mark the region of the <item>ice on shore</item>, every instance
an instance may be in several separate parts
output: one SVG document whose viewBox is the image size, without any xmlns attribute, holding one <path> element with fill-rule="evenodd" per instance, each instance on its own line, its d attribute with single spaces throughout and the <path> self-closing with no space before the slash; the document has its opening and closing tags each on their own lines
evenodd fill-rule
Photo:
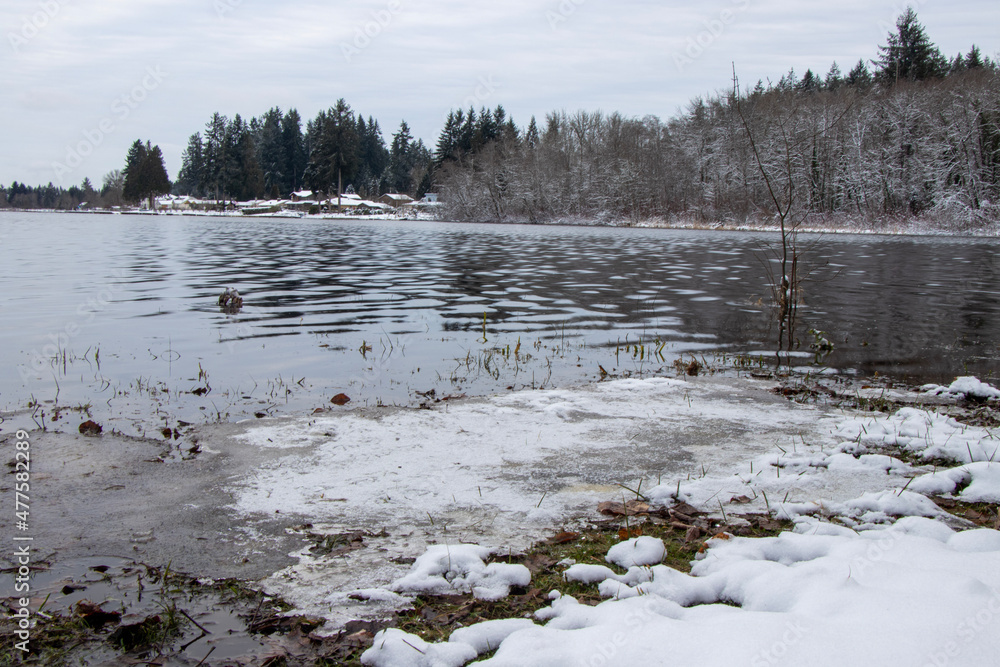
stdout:
<svg viewBox="0 0 1000 667">
<path fill-rule="evenodd" d="M 408 573 L 369 549 L 385 566 L 338 573 L 339 564 L 315 559 L 276 577 L 271 587 L 307 603 L 315 586 L 328 593 L 310 611 L 335 618 L 343 598 L 328 591 L 366 587 L 369 600 L 393 601 L 418 592 L 481 591 L 499 598 L 512 586 L 529 586 L 528 574 L 488 562 L 491 552 L 543 525 L 556 529 L 573 511 L 592 515 L 597 502 L 619 495 L 622 489 L 598 484 L 627 481 L 630 474 L 662 474 L 659 484 L 642 485 L 642 494 L 655 504 L 683 500 L 708 511 L 765 512 L 794 521 L 794 529 L 772 538 L 713 538 L 689 575 L 662 565 L 662 543 L 644 537 L 621 542 L 609 550 L 606 564 L 567 564 L 566 580 L 593 587 L 605 601 L 590 607 L 556 591 L 532 619 L 511 619 L 461 628 L 446 642 L 434 644 L 395 629 L 380 632 L 362 662 L 383 667 L 468 664 L 481 656 L 485 665 L 787 664 L 992 665 L 1000 649 L 1000 531 L 970 527 L 937 507 L 929 493 L 990 503 L 1000 497 L 999 436 L 926 410 L 907 407 L 891 415 L 845 412 L 776 401 L 760 384 L 713 381 L 628 380 L 571 390 L 536 391 L 446 405 L 435 411 L 395 410 L 254 425 L 245 432 L 244 443 L 274 453 L 275 464 L 233 485 L 237 510 L 265 513 L 282 504 L 335 526 L 336 516 L 353 513 L 366 523 L 398 517 L 402 539 L 391 547 L 419 556 Z M 488 529 L 443 531 L 436 521 L 417 525 L 419 514 L 458 517 L 464 510 L 470 519 L 489 516 Z M 346 569 L 362 561 L 344 559 Z"/>
</svg>

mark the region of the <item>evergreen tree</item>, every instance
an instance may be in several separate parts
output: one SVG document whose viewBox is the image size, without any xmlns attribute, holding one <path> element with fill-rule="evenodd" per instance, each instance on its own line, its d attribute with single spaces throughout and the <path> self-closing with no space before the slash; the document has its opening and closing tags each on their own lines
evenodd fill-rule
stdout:
<svg viewBox="0 0 1000 667">
<path fill-rule="evenodd" d="M 216 112 L 207 124 L 205 129 L 203 151 L 203 168 L 202 185 L 209 195 L 217 200 L 224 195 L 224 176 L 226 140 L 228 121 L 226 117 Z"/>
<path fill-rule="evenodd" d="M 797 83 L 796 88 L 799 92 L 808 93 L 813 93 L 818 91 L 822 84 L 818 77 L 812 73 L 811 69 L 807 69 L 801 80 Z"/>
<path fill-rule="evenodd" d="M 409 193 L 412 185 L 412 170 L 414 166 L 411 147 L 412 137 L 408 126 L 404 119 L 401 123 L 399 130 L 393 136 L 390 152 L 388 182 L 388 186 L 392 191 L 402 193 Z"/>
<path fill-rule="evenodd" d="M 136 140 L 130 148 L 126 158 L 126 165 L 123 171 L 124 182 L 122 189 L 123 199 L 128 202 L 135 203 L 147 198 L 150 210 L 154 209 L 154 196 L 169 193 L 171 185 L 164 166 L 162 152 L 158 146 L 152 146 L 148 140 L 144 145 L 141 140 Z"/>
<path fill-rule="evenodd" d="M 799 80 L 793 68 L 790 69 L 779 81 L 775 88 L 777 91 L 787 92 L 795 90 L 798 88 Z"/>
<path fill-rule="evenodd" d="M 284 177 L 280 187 L 282 194 L 287 194 L 301 189 L 304 183 L 304 175 L 308 162 L 309 153 L 306 147 L 303 136 L 301 118 L 296 109 L 290 109 L 282 119 L 282 136 L 285 160 Z"/>
<path fill-rule="evenodd" d="M 199 197 L 204 195 L 204 159 L 202 139 L 200 133 L 195 133 L 189 137 L 188 144 L 182 156 L 182 165 L 177 178 L 177 188 L 178 194 L 189 195 Z"/>
<path fill-rule="evenodd" d="M 244 152 L 247 132 L 249 128 L 238 112 L 229 124 L 226 132 L 223 151 L 224 157 L 222 178 L 224 191 L 229 199 L 243 199 L 245 183 L 244 164 Z"/>
<path fill-rule="evenodd" d="M 868 69 L 864 60 L 859 59 L 858 63 L 853 67 L 845 79 L 845 84 L 860 88 L 866 88 L 873 83 L 873 78 Z"/>
<path fill-rule="evenodd" d="M 824 88 L 830 91 L 835 91 L 845 82 L 838 64 L 834 61 L 823 82 Z"/>
<path fill-rule="evenodd" d="M 535 116 L 532 116 L 524 136 L 525 144 L 530 148 L 535 148 L 539 142 L 539 134 L 536 121 Z"/>
<path fill-rule="evenodd" d="M 279 193 L 283 191 L 289 178 L 285 171 L 289 163 L 286 153 L 282 125 L 284 117 L 279 107 L 274 107 L 264 114 L 260 130 L 260 139 L 257 146 L 257 160 L 261 174 L 264 190 L 272 193 L 276 188 Z"/>
<path fill-rule="evenodd" d="M 145 195 L 141 185 L 141 175 L 142 165 L 145 160 L 147 153 L 146 147 L 141 140 L 136 139 L 130 147 L 126 157 L 126 163 L 123 172 L 124 180 L 122 197 L 125 201 L 131 203 L 138 203 Z"/>
<path fill-rule="evenodd" d="M 384 141 L 378 121 L 369 115 L 367 123 L 359 114 L 358 120 L 359 154 L 359 165 L 358 174 L 355 180 L 358 192 L 365 198 L 373 198 L 378 196 L 384 188 L 390 160 L 390 155 Z"/>
<path fill-rule="evenodd" d="M 352 110 L 342 97 L 336 105 L 325 112 L 320 112 L 309 127 L 310 139 L 312 143 L 306 175 L 307 182 L 314 191 L 337 192 L 338 184 L 349 185 L 355 176 L 358 165 L 358 147 L 357 126 Z"/>
<path fill-rule="evenodd" d="M 938 49 L 928 38 L 923 27 L 919 22 L 915 11 L 910 7 L 896 20 L 896 32 L 888 35 L 887 44 L 879 47 L 879 57 L 875 62 L 877 79 L 882 83 L 889 84 L 905 80 L 916 81 L 943 76 L 947 71 L 949 65 Z"/>
<path fill-rule="evenodd" d="M 166 171 L 160 146 L 152 146 L 147 140 L 146 153 L 140 168 L 140 194 L 148 199 L 150 211 L 154 209 L 154 199 L 156 195 L 168 194 L 171 189 L 171 183 Z"/>
<path fill-rule="evenodd" d="M 979 69 L 985 66 L 979 47 L 973 45 L 970 49 L 969 53 L 965 56 L 965 67 L 970 70 Z"/>
<path fill-rule="evenodd" d="M 469 110 L 465 115 L 465 120 L 461 127 L 457 144 L 457 148 L 460 153 L 465 153 L 472 152 L 474 147 L 474 138 L 476 134 L 478 126 L 478 118 L 473 107 L 470 106 Z"/>
<path fill-rule="evenodd" d="M 464 113 L 461 109 L 456 112 L 450 111 L 447 117 L 443 128 L 436 145 L 435 156 L 435 161 L 437 165 L 441 165 L 447 160 L 452 160 L 457 158 L 461 141 L 462 129 L 464 122 Z"/>
</svg>

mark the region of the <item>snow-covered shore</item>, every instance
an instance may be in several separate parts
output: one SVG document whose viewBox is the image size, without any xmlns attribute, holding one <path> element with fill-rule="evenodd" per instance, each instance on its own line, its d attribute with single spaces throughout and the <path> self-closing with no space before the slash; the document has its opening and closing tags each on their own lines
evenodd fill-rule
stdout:
<svg viewBox="0 0 1000 667">
<path fill-rule="evenodd" d="M 616 497 L 643 478 L 642 494 L 655 505 L 681 499 L 710 511 L 770 513 L 795 521 L 795 530 L 770 538 L 714 537 L 689 575 L 660 564 L 650 537 L 619 544 L 606 569 L 568 567 L 566 579 L 590 582 L 607 600 L 593 608 L 555 591 L 534 618 L 488 623 L 457 630 L 449 642 L 435 645 L 393 629 L 379 633 L 363 662 L 381 666 L 462 665 L 500 647 L 484 665 L 782 664 L 992 665 L 1000 640 L 1000 531 L 974 527 L 940 509 L 926 494 L 952 494 L 965 501 L 1000 502 L 1000 435 L 915 407 L 891 415 L 847 412 L 777 399 L 764 382 L 700 379 L 617 380 L 576 389 L 537 391 L 441 404 L 436 410 L 357 410 L 347 414 L 250 424 L 237 437 L 248 447 L 272 452 L 274 464 L 231 483 L 235 509 L 250 516 L 279 511 L 311 516 L 314 531 L 391 528 L 365 548 L 328 558 L 301 551 L 299 563 L 267 579 L 266 589 L 335 622 L 388 613 L 419 591 L 484 589 L 489 599 L 504 595 L 506 585 L 524 585 L 525 570 L 487 565 L 489 552 L 521 549 L 577 516 L 592 515 L 598 501 Z M 411 569 L 395 561 L 422 554 Z M 639 557 L 630 561 L 619 552 L 634 548 Z M 945 388 L 926 388 L 927 396 L 946 393 Z"/>
</svg>

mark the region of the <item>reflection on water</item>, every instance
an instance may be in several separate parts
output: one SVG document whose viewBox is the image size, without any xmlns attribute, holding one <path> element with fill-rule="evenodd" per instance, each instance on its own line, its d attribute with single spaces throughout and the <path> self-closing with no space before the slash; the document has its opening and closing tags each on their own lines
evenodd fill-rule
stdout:
<svg viewBox="0 0 1000 667">
<path fill-rule="evenodd" d="M 438 223 L 219 219 L 0 213 L 4 288 L 0 298 L 5 365 L 0 378 L 0 406 L 7 410 L 56 397 L 60 405 L 92 403 L 92 410 L 138 423 L 147 417 L 151 399 L 173 418 L 206 419 L 326 406 L 331 395 L 344 391 L 358 403 L 414 403 L 417 392 L 474 393 L 585 381 L 599 376 L 599 366 L 611 372 L 656 370 L 683 354 L 767 352 L 775 339 L 761 245 L 777 242 L 777 235 L 689 231 L 442 224 Z M 830 235 L 804 238 L 809 276 L 796 336 L 807 353 L 813 328 L 823 331 L 836 348 L 824 362 L 832 367 L 922 381 L 945 381 L 957 374 L 993 375 L 998 369 L 1000 249 L 990 240 Z M 216 300 L 227 285 L 239 289 L 246 303 L 238 314 L 222 313 Z M 634 358 L 618 344 L 643 340 L 664 356 Z"/>
</svg>

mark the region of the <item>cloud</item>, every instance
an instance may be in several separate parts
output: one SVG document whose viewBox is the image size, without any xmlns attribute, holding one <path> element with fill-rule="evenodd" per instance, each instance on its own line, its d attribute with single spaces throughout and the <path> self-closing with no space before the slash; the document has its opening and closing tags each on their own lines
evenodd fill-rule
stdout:
<svg viewBox="0 0 1000 667">
<path fill-rule="evenodd" d="M 835 5 L 772 0 L 711 0 L 701 3 L 643 0 L 512 0 L 504 3 L 416 0 L 364 0 L 348 4 L 295 0 L 281 4 L 255 0 L 171 0 L 84 2 L 77 0 L 51 0 L 59 9 L 28 40 L 19 32 L 41 4 L 8 2 L 0 6 L 0 24 L 9 28 L 1 44 L 0 86 L 9 93 L 0 104 L 0 122 L 17 130 L 6 137 L 0 181 L 48 182 L 53 176 L 45 166 L 63 154 L 67 145 L 108 115 L 111 105 L 141 82 L 146 67 L 161 67 L 169 76 L 72 175 L 98 182 L 106 171 L 120 167 L 129 144 L 140 137 L 162 145 L 170 174 L 175 177 L 188 135 L 201 130 L 213 111 L 254 117 L 274 106 L 298 108 L 305 120 L 344 97 L 356 111 L 379 119 L 387 138 L 405 118 L 415 134 L 433 146 L 449 109 L 468 103 L 492 107 L 502 103 L 519 124 L 553 110 L 599 109 L 633 115 L 672 115 L 694 97 L 729 87 L 734 62 L 743 82 L 778 78 L 791 67 L 824 74 L 835 59 L 846 72 L 859 58 L 872 58 L 905 2 L 845 0 Z M 976 43 L 992 56 L 1000 49 L 994 25 L 1000 24 L 1000 6 L 983 0 L 947 4 L 912 0 L 931 38 L 950 56 Z M 678 53 L 691 61 L 678 67 Z"/>
</svg>

